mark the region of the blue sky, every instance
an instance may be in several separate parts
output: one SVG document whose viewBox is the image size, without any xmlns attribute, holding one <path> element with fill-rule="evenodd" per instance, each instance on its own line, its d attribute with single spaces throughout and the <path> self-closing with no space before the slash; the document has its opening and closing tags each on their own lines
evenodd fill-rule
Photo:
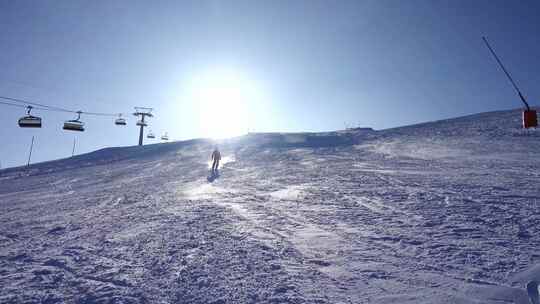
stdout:
<svg viewBox="0 0 540 304">
<path fill-rule="evenodd" d="M 151 128 L 157 135 L 167 131 L 173 140 L 219 135 L 215 130 L 230 129 L 230 134 L 251 131 L 324 131 L 359 125 L 380 129 L 479 112 L 520 107 L 521 103 L 480 39 L 485 34 L 516 80 L 531 104 L 536 105 L 540 94 L 540 38 L 540 1 L 424 1 L 420 0 L 404 1 L 311 1 L 0 1 L 0 95 L 24 99 L 83 111 L 132 113 L 134 106 L 155 107 Z M 25 164 L 31 136 L 37 136 L 33 162 L 70 156 L 74 136 L 78 139 L 77 152 L 82 153 L 105 147 L 135 145 L 139 134 L 131 115 L 128 127 L 115 127 L 111 118 L 83 117 L 87 130 L 80 134 L 61 130 L 62 121 L 75 118 L 72 114 L 35 111 L 45 120 L 42 130 L 18 129 L 17 119 L 25 113 L 23 109 L 1 106 L 0 117 L 2 121 L 0 159 L 2 167 Z"/>
</svg>

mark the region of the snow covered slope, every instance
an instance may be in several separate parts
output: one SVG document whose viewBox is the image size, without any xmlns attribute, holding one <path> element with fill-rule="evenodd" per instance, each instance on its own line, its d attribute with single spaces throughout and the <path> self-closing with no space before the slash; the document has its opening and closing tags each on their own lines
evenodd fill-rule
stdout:
<svg viewBox="0 0 540 304">
<path fill-rule="evenodd" d="M 520 131 L 520 111 L 501 111 L 381 131 L 355 130 L 323 133 L 251 134 L 220 143 L 224 162 L 218 180 L 207 182 L 212 141 L 200 140 L 137 147 L 106 149 L 68 159 L 0 171 L 0 303 L 530 303 L 524 285 L 531 280 L 540 280 L 540 131 Z"/>
</svg>

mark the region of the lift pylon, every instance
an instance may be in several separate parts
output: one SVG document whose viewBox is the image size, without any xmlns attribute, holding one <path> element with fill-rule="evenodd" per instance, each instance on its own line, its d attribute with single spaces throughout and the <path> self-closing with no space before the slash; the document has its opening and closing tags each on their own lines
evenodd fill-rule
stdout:
<svg viewBox="0 0 540 304">
<path fill-rule="evenodd" d="M 143 145 L 143 141 L 144 127 L 148 125 L 147 121 L 144 119 L 147 117 L 153 117 L 153 114 L 151 114 L 152 108 L 139 107 L 135 107 L 135 113 L 132 114 L 140 118 L 135 125 L 140 126 L 139 141 L 138 145 L 141 146 Z"/>
</svg>

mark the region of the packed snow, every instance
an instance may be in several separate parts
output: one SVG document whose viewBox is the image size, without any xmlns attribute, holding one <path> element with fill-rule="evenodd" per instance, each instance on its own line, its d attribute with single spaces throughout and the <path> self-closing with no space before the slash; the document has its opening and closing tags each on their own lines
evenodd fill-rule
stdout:
<svg viewBox="0 0 540 304">
<path fill-rule="evenodd" d="M 520 129 L 520 111 L 500 111 L 380 131 L 359 129 L 322 133 L 253 133 L 218 143 L 223 156 L 219 177 L 209 183 L 209 158 L 216 142 L 199 140 L 135 147 L 106 149 L 68 159 L 0 171 L 0 303 L 468 303 L 533 303 L 540 278 L 540 131 Z"/>
</svg>

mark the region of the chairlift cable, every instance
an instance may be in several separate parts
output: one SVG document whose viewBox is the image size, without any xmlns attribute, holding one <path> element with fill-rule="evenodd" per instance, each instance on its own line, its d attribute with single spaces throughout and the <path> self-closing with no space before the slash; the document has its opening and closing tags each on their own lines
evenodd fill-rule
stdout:
<svg viewBox="0 0 540 304">
<path fill-rule="evenodd" d="M 12 101 L 20 103 L 27 105 L 33 105 L 41 107 L 48 108 L 52 110 L 63 112 L 76 112 L 70 110 L 58 107 L 45 105 L 43 104 L 33 102 L 25 100 L 14 98 L 2 96 L 0 96 L 0 99 L 3 99 Z"/>
<path fill-rule="evenodd" d="M 5 102 L 0 101 L 0 104 L 12 106 L 16 107 L 25 108 L 27 107 L 19 104 L 17 104 Z"/>
<path fill-rule="evenodd" d="M 91 112 L 86 112 L 82 111 L 81 113 L 87 115 L 100 116 L 113 117 L 117 117 L 124 113 L 118 113 L 112 114 L 114 113 L 109 113 Z"/>
<path fill-rule="evenodd" d="M 94 116 L 115 117 L 120 115 L 124 115 L 124 113 L 111 113 L 91 112 L 79 111 L 71 110 L 54 106 L 51 106 L 26 100 L 9 97 L 4 96 L 0 96 L 0 99 L 2 99 L 20 103 L 25 105 L 19 105 L 11 103 L 4 102 L 0 102 L 2 104 L 22 107 L 25 108 L 29 105 L 33 105 L 34 109 L 52 111 L 71 113 L 76 113 L 81 112 L 81 114 Z"/>
<path fill-rule="evenodd" d="M 26 105 L 24 105 L 12 103 L 0 101 L 0 104 L 11 106 L 22 108 L 28 108 L 28 106 Z M 32 109 L 43 110 L 47 110 L 51 111 L 51 109 L 44 108 L 40 107 L 32 106 Z"/>
</svg>

